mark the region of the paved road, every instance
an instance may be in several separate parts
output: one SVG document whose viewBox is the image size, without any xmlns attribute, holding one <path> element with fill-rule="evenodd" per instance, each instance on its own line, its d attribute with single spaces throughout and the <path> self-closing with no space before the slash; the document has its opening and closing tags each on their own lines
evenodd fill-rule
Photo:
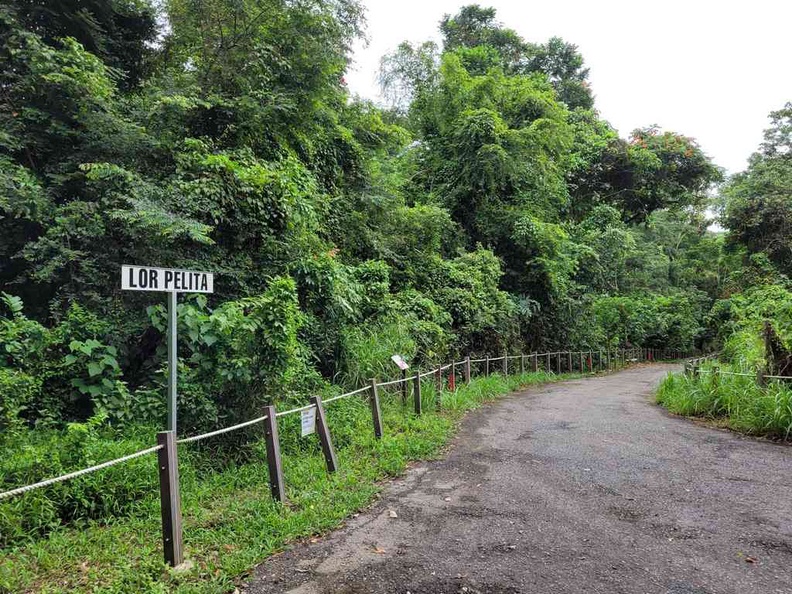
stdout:
<svg viewBox="0 0 792 594">
<path fill-rule="evenodd" d="M 671 417 L 652 404 L 653 388 L 672 366 L 656 365 L 635 368 L 609 376 L 572 381 L 528 390 L 470 414 L 445 460 L 420 465 L 386 488 L 381 502 L 320 542 L 299 545 L 261 565 L 246 590 L 256 593 L 324 594 L 403 593 L 421 594 L 494 593 L 590 593 L 737 594 L 792 593 L 792 448 L 757 441 Z"/>
</svg>

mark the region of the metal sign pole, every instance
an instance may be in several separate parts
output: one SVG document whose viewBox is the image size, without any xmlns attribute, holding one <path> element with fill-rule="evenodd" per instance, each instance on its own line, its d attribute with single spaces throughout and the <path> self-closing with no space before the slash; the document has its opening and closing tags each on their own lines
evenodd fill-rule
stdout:
<svg viewBox="0 0 792 594">
<path fill-rule="evenodd" d="M 178 362 L 177 339 L 177 292 L 173 291 L 168 293 L 168 322 L 167 345 L 168 373 L 168 414 L 167 429 L 176 435 L 177 429 L 177 368 Z"/>
</svg>

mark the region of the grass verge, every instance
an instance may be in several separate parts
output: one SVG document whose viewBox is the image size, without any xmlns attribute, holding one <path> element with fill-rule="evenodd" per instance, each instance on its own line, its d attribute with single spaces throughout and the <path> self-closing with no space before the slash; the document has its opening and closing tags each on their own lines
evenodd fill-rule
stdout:
<svg viewBox="0 0 792 594">
<path fill-rule="evenodd" d="M 79 528 L 61 528 L 29 544 L 4 551 L 0 563 L 0 591 L 4 594 L 30 592 L 55 593 L 89 592 L 107 594 L 159 592 L 218 594 L 233 590 L 236 582 L 258 563 L 290 541 L 323 533 L 339 525 L 348 515 L 370 503 L 381 487 L 383 479 L 401 474 L 409 462 L 434 458 L 451 436 L 465 412 L 522 387 L 580 376 L 541 373 L 480 377 L 455 392 L 443 394 L 443 411 L 436 412 L 434 384 L 428 379 L 423 385 L 424 415 L 414 415 L 410 401 L 405 408 L 395 392 L 381 394 L 384 435 L 381 440 L 374 439 L 369 406 L 365 398 L 350 398 L 329 404 L 326 414 L 337 450 L 340 470 L 333 475 L 327 475 L 316 436 L 299 438 L 299 415 L 279 418 L 288 504 L 280 505 L 270 499 L 263 441 L 256 447 L 251 461 L 218 472 L 205 464 L 211 456 L 190 456 L 191 444 L 180 448 L 185 550 L 193 569 L 178 574 L 163 565 L 156 482 L 151 484 L 151 496 L 140 502 L 133 515 L 108 522 L 90 522 Z"/>
<path fill-rule="evenodd" d="M 690 377 L 683 374 L 670 374 L 660 385 L 657 395 L 657 402 L 674 414 L 705 419 L 739 432 L 788 442 L 792 434 L 792 387 L 781 382 L 771 380 L 766 387 L 757 386 L 755 377 L 722 375 L 715 376 L 710 373 L 704 373 L 697 377 Z"/>
</svg>

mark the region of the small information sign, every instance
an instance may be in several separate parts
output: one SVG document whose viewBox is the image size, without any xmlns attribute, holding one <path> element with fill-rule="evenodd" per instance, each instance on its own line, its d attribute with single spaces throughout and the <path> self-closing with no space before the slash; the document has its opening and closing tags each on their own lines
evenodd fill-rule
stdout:
<svg viewBox="0 0 792 594">
<path fill-rule="evenodd" d="M 398 355 L 393 355 L 391 358 L 394 363 L 403 371 L 409 370 L 409 366 L 400 355 L 396 354 Z"/>
<path fill-rule="evenodd" d="M 304 437 L 314 433 L 316 424 L 316 414 L 317 410 L 315 406 L 309 408 L 301 411 L 301 436 Z"/>
</svg>

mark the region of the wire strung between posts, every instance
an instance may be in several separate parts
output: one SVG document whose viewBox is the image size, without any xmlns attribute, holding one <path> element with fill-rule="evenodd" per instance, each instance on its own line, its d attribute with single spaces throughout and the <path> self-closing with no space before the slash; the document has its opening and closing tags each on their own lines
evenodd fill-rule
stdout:
<svg viewBox="0 0 792 594">
<path fill-rule="evenodd" d="M 177 444 L 182 444 L 194 442 L 211 437 L 226 433 L 248 426 L 262 422 L 269 417 L 266 415 L 261 417 L 245 422 L 239 424 L 203 434 L 177 440 Z"/>
<path fill-rule="evenodd" d="M 165 446 L 159 445 L 116 459 L 109 461 L 64 475 L 39 482 L 0 493 L 0 500 L 15 496 L 36 489 L 68 480 L 128 461 L 157 451 Z"/>
</svg>

